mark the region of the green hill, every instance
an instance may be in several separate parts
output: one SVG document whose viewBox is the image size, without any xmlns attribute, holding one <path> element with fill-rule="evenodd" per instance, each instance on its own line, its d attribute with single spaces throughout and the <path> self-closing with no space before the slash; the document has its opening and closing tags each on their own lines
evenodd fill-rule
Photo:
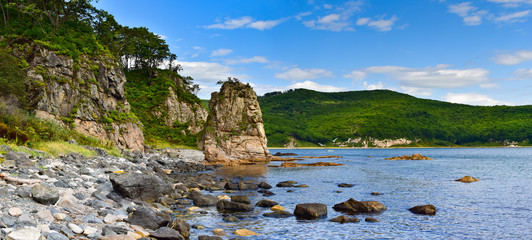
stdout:
<svg viewBox="0 0 532 240">
<path fill-rule="evenodd" d="M 438 146 L 461 145 L 468 146 L 491 145 L 507 145 L 511 142 L 517 142 L 521 145 L 528 145 L 532 139 L 532 106 L 474 106 L 423 99 L 387 90 L 361 91 L 326 93 L 303 89 L 297 89 L 284 92 L 267 93 L 259 99 L 269 146 L 284 146 L 292 138 L 302 146 L 339 146 L 361 146 L 362 142 L 346 141 L 359 138 L 363 140 L 380 139 L 395 139 L 404 138 L 414 141 L 409 146 Z"/>
</svg>

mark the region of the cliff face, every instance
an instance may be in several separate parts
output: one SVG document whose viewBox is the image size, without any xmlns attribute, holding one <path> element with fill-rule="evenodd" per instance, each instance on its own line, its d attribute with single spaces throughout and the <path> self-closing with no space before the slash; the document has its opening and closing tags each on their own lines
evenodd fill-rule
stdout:
<svg viewBox="0 0 532 240">
<path fill-rule="evenodd" d="M 176 124 L 187 124 L 189 132 L 194 135 L 199 133 L 203 128 L 203 126 L 207 118 L 208 114 L 207 110 L 201 105 L 197 103 L 191 103 L 179 100 L 173 89 L 170 86 L 169 91 L 170 93 L 168 97 L 164 102 L 163 106 L 161 109 L 162 112 L 166 112 L 164 119 L 166 125 L 173 127 Z M 155 115 L 163 115 L 159 113 Z"/>
<path fill-rule="evenodd" d="M 26 60 L 29 66 L 26 73 L 30 99 L 29 105 L 35 112 L 38 117 L 55 121 L 60 124 L 71 127 L 79 132 L 94 136 L 102 140 L 114 142 L 117 146 L 133 150 L 144 151 L 144 137 L 139 122 L 130 111 L 130 107 L 125 98 L 124 88 L 126 79 L 120 65 L 110 57 L 102 56 L 89 57 L 81 56 L 75 61 L 71 58 L 57 53 L 31 41 L 20 40 L 21 42 L 12 43 L 15 55 Z"/>
<path fill-rule="evenodd" d="M 227 81 L 222 86 L 220 92 L 216 92 L 211 95 L 209 115 L 205 124 L 203 133 L 199 145 L 204 152 L 207 161 L 225 164 L 230 164 L 241 161 L 267 161 L 271 156 L 267 147 L 267 142 L 262 119 L 262 114 L 258 103 L 256 94 L 251 87 L 240 82 Z"/>
</svg>

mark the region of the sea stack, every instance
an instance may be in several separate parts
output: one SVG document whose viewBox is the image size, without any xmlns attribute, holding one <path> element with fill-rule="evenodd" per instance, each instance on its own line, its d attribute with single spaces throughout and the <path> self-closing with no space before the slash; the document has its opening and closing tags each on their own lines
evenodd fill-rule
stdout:
<svg viewBox="0 0 532 240">
<path fill-rule="evenodd" d="M 229 165 L 233 165 L 245 162 L 256 162 L 269 161 L 271 156 L 267 147 L 267 141 L 264 129 L 261 110 L 258 102 L 256 93 L 249 84 L 240 83 L 237 79 L 230 78 L 221 85 L 220 91 L 212 93 L 209 103 L 209 113 L 199 144 L 200 149 L 204 151 L 206 162 L 211 163 Z"/>
</svg>

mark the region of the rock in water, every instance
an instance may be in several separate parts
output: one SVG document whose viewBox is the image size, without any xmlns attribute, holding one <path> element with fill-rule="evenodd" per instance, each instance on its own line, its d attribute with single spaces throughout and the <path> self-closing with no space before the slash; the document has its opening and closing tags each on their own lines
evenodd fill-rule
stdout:
<svg viewBox="0 0 532 240">
<path fill-rule="evenodd" d="M 296 205 L 296 207 L 294 211 L 294 215 L 299 219 L 315 219 L 326 216 L 327 214 L 327 207 L 325 204 L 315 203 L 302 203 L 304 204 L 300 204 Z"/>
<path fill-rule="evenodd" d="M 128 219 L 130 224 L 141 226 L 141 227 L 154 230 L 167 225 L 169 221 L 169 220 L 166 219 L 157 215 L 156 215 L 155 211 L 148 209 L 144 208 L 140 208 L 131 214 Z"/>
<path fill-rule="evenodd" d="M 40 184 L 42 185 L 37 185 L 33 187 L 32 188 L 32 195 L 34 200 L 42 204 L 48 205 L 52 205 L 56 203 L 59 199 L 59 192 L 54 188 L 44 185 Z"/>
<path fill-rule="evenodd" d="M 158 177 L 154 175 L 148 175 L 132 173 L 126 173 L 124 174 L 118 174 L 110 175 L 110 180 L 115 190 L 124 196 L 129 198 L 142 200 L 144 201 L 153 202 L 160 198 L 166 193 L 170 192 L 171 186 L 163 181 Z"/>
<path fill-rule="evenodd" d="M 418 214 L 429 215 L 435 215 L 437 211 L 434 205 L 422 205 L 420 206 L 416 206 L 409 209 L 412 213 Z"/>
<path fill-rule="evenodd" d="M 454 180 L 457 181 L 467 183 L 469 183 L 479 181 L 479 179 L 474 178 L 470 176 L 465 176 L 460 179 Z"/>
<path fill-rule="evenodd" d="M 360 219 L 355 217 L 350 217 L 343 215 L 336 217 L 328 221 L 334 222 L 338 222 L 342 224 L 345 223 L 349 223 L 360 222 Z"/>
<path fill-rule="evenodd" d="M 269 161 L 271 156 L 267 147 L 267 142 L 263 124 L 262 115 L 255 91 L 248 85 L 230 78 L 228 81 L 224 82 L 219 92 L 212 93 L 209 105 L 209 113 L 199 145 L 205 154 L 205 158 L 208 162 L 225 164 L 230 165 L 237 163 L 241 160 L 252 161 Z"/>
<path fill-rule="evenodd" d="M 382 203 L 381 203 L 377 201 L 357 201 L 352 198 L 344 202 L 334 205 L 333 208 L 334 210 L 342 212 L 345 212 L 349 214 L 368 213 L 379 213 L 387 209 L 386 208 Z"/>
<path fill-rule="evenodd" d="M 217 210 L 225 212 L 242 212 L 251 211 L 253 210 L 253 206 L 241 203 L 231 201 L 223 200 L 219 200 L 216 205 L 217 209 Z"/>
<path fill-rule="evenodd" d="M 185 240 L 185 238 L 177 231 L 171 228 L 165 227 L 161 227 L 151 234 L 150 235 L 150 236 L 156 238 L 154 239 L 167 240 Z"/>
</svg>

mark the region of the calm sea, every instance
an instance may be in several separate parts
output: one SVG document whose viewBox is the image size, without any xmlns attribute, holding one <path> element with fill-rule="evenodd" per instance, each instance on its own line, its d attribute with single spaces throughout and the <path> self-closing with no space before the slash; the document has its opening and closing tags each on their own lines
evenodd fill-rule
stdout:
<svg viewBox="0 0 532 240">
<path fill-rule="evenodd" d="M 293 192 L 287 192 L 288 188 L 276 188 L 270 189 L 277 195 L 266 197 L 279 203 L 291 212 L 298 203 L 323 203 L 328 205 L 328 215 L 326 219 L 310 221 L 299 221 L 294 218 L 278 219 L 261 217 L 268 210 L 256 208 L 255 212 L 237 215 L 243 219 L 237 223 L 226 223 L 222 221 L 223 215 L 218 213 L 215 208 L 207 209 L 207 214 L 189 219 L 188 223 L 205 225 L 206 230 L 192 230 L 193 236 L 208 235 L 213 228 L 222 228 L 229 234 L 236 229 L 245 228 L 261 234 L 247 239 L 532 239 L 532 148 L 455 148 L 440 149 L 324 149 L 272 150 L 271 152 L 292 152 L 302 156 L 338 155 L 343 158 L 321 159 L 311 159 L 300 162 L 305 163 L 328 161 L 345 164 L 345 166 L 329 167 L 271 168 L 263 166 L 242 167 L 223 170 L 217 174 L 229 176 L 240 176 L 268 182 L 273 186 L 280 181 L 293 180 L 309 186 L 308 188 L 292 188 Z M 375 200 L 384 204 L 389 209 L 378 215 L 358 215 L 362 222 L 341 224 L 327 221 L 342 214 L 331 209 L 334 204 L 348 200 L 350 197 L 360 201 Z M 435 216 L 414 215 L 408 211 L 411 206 L 433 204 L 439 210 Z M 426 161 L 388 161 L 383 158 L 418 153 L 435 159 Z M 453 181 L 467 175 L 480 179 L 480 182 L 464 183 Z M 253 204 L 264 197 L 251 191 L 244 194 L 250 195 Z M 375 217 L 381 221 L 376 223 L 363 222 L 366 216 Z M 356 186 L 350 188 L 337 188 L 338 183 L 351 183 Z M 384 194 L 379 196 L 372 196 L 371 192 L 379 192 Z"/>
</svg>

